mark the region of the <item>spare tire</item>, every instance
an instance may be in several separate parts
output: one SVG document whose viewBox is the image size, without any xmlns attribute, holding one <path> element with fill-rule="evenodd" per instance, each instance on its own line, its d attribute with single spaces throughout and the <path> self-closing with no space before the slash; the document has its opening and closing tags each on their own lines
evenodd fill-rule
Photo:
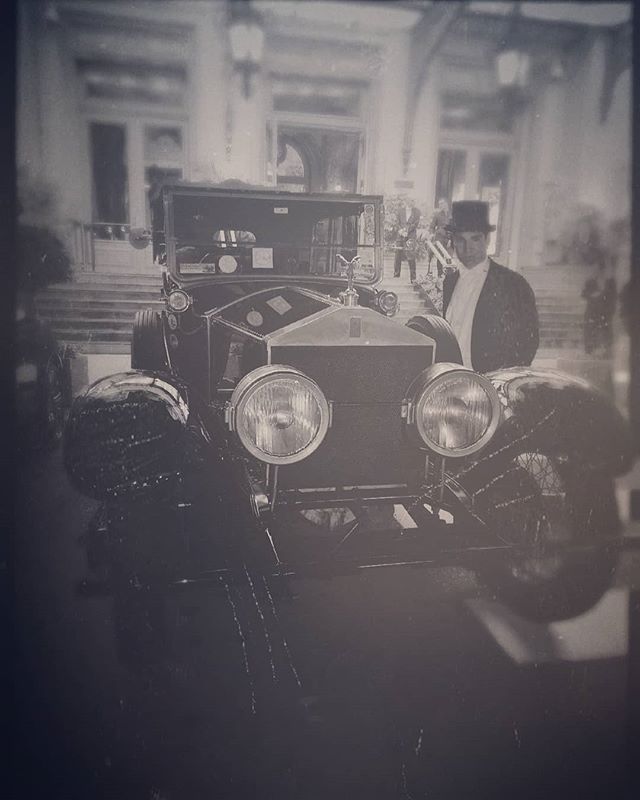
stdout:
<svg viewBox="0 0 640 800">
<path fill-rule="evenodd" d="M 131 350 L 131 367 L 135 369 L 156 370 L 163 370 L 167 368 L 167 363 L 161 318 L 158 312 L 152 309 L 145 309 L 135 313 Z"/>
<path fill-rule="evenodd" d="M 436 343 L 435 362 L 443 362 L 463 364 L 460 348 L 455 335 L 449 323 L 441 316 L 434 314 L 413 316 L 407 323 L 407 327 L 434 339 Z"/>
</svg>

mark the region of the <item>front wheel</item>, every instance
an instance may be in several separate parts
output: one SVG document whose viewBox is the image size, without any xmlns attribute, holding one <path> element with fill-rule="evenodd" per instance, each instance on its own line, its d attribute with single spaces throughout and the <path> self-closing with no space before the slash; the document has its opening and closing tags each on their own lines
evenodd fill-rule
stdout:
<svg viewBox="0 0 640 800">
<path fill-rule="evenodd" d="M 164 342 L 162 320 L 158 312 L 152 309 L 145 309 L 135 313 L 131 349 L 131 365 L 133 369 L 157 370 L 161 371 L 166 369 L 167 361 Z"/>
<path fill-rule="evenodd" d="M 497 597 L 524 617 L 535 621 L 546 622 L 578 616 L 591 608 L 610 586 L 617 561 L 617 539 L 620 527 L 612 481 L 608 476 L 579 472 L 564 458 L 539 452 L 523 452 L 514 459 L 503 473 L 476 492 L 476 507 L 491 531 L 506 543 L 515 547 L 500 560 L 482 566 L 478 571 L 494 590 Z"/>
</svg>

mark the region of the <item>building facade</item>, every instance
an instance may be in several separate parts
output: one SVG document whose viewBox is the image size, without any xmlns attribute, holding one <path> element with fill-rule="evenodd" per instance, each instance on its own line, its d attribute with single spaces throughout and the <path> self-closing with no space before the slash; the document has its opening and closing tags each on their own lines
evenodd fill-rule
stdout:
<svg viewBox="0 0 640 800">
<path fill-rule="evenodd" d="M 129 231 L 151 225 L 150 200 L 163 181 L 178 179 L 208 183 L 234 179 L 296 191 L 360 192 L 410 196 L 429 215 L 438 199 L 487 199 L 498 228 L 491 247 L 499 261 L 515 268 L 558 264 L 570 220 L 590 208 L 607 224 L 629 216 L 631 143 L 630 5 L 604 4 L 558 4 L 555 13 L 535 11 L 542 4 L 430 2 L 383 3 L 191 0 L 139 0 L 128 2 L 65 0 L 34 2 L 19 5 L 17 163 L 24 180 L 43 181 L 55 192 L 57 217 L 65 229 L 78 271 L 152 272 L 150 249 L 131 248 Z M 498 69 L 498 53 L 506 54 Z"/>
</svg>

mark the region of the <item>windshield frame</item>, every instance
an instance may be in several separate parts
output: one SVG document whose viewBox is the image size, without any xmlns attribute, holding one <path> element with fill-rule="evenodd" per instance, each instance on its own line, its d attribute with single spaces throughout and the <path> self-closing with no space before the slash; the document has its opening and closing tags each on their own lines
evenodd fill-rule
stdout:
<svg viewBox="0 0 640 800">
<path fill-rule="evenodd" d="M 198 273 L 184 274 L 179 271 L 176 254 L 177 239 L 175 235 L 174 214 L 174 198 L 178 195 L 212 197 L 243 198 L 278 203 L 318 203 L 355 206 L 369 204 L 374 205 L 375 244 L 362 246 L 372 248 L 374 259 L 374 276 L 369 279 L 356 278 L 355 283 L 361 286 L 375 287 L 383 278 L 382 196 L 335 193 L 299 193 L 257 188 L 245 189 L 231 189 L 217 186 L 182 183 L 164 186 L 162 192 L 163 201 L 166 256 L 166 269 L 176 283 L 184 286 L 213 282 L 218 283 L 251 282 L 292 284 L 326 284 L 347 285 L 347 276 L 302 274 L 288 275 L 280 273 L 268 274 L 243 273 L 239 274 Z"/>
</svg>

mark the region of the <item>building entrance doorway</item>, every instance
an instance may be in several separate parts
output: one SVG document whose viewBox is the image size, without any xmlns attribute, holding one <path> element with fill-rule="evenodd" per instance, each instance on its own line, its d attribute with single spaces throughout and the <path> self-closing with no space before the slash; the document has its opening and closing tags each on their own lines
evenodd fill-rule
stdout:
<svg viewBox="0 0 640 800">
<path fill-rule="evenodd" d="M 276 185 L 286 190 L 302 192 L 357 192 L 364 144 L 364 136 L 361 130 L 339 130 L 316 127 L 278 124 L 275 140 L 271 142 L 272 162 Z"/>
</svg>

